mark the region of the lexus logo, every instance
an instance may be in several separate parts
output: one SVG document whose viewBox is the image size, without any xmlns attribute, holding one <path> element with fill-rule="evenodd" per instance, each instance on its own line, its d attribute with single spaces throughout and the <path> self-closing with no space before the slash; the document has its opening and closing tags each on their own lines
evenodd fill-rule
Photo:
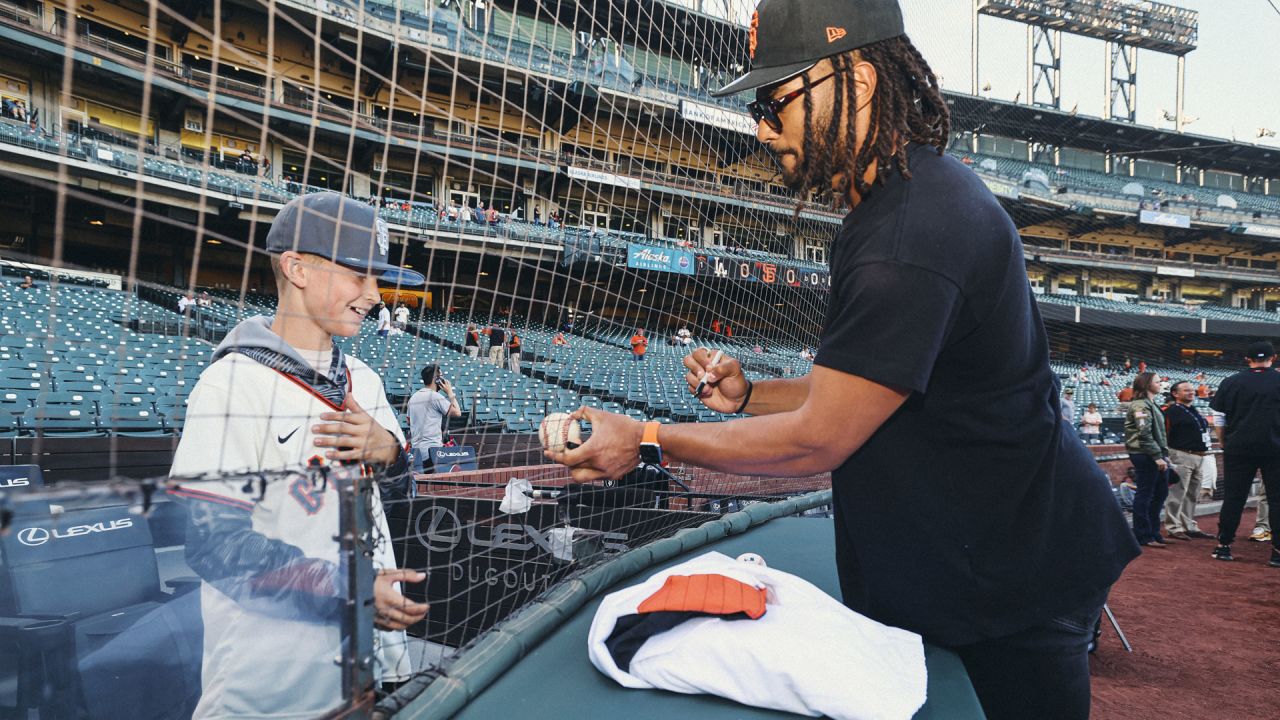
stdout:
<svg viewBox="0 0 1280 720">
<path fill-rule="evenodd" d="M 42 545 L 50 540 L 51 535 L 48 530 L 38 527 L 31 527 L 22 529 L 18 534 L 18 539 L 22 544 L 33 547 Z"/>
<path fill-rule="evenodd" d="M 418 515 L 416 523 L 417 536 L 422 545 L 434 552 L 447 552 L 456 547 L 462 539 L 462 525 L 457 515 L 451 510 L 445 507 L 435 506 L 426 509 Z"/>
</svg>

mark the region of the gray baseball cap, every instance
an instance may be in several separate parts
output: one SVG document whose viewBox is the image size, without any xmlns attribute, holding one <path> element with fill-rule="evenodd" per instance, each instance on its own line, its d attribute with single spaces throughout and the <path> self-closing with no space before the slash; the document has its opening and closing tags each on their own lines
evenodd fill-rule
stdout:
<svg viewBox="0 0 1280 720">
<path fill-rule="evenodd" d="M 389 242 L 387 223 L 377 215 L 375 208 L 335 192 L 320 192 L 299 196 L 288 202 L 277 215 L 267 235 L 266 250 L 272 253 L 292 251 L 320 256 L 349 268 L 371 272 L 378 275 L 380 281 L 401 286 L 420 286 L 426 284 L 422 273 L 388 264 Z"/>
<path fill-rule="evenodd" d="M 762 0 L 757 6 L 749 27 L 748 49 L 753 69 L 710 95 L 718 97 L 777 84 L 807 70 L 824 58 L 905 34 L 905 28 L 898 0 Z"/>
</svg>

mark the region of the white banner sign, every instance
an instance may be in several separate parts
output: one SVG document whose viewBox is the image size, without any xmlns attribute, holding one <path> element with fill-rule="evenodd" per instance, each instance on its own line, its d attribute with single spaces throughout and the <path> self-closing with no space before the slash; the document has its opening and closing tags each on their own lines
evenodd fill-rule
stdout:
<svg viewBox="0 0 1280 720">
<path fill-rule="evenodd" d="M 1241 227 L 1244 234 L 1280 239 L 1280 227 L 1250 223 L 1244 223 Z"/>
<path fill-rule="evenodd" d="M 1140 223 L 1182 228 L 1190 228 L 1190 217 L 1186 215 L 1166 212 L 1146 210 L 1141 210 L 1139 216 Z"/>
<path fill-rule="evenodd" d="M 730 111 L 710 105 L 682 99 L 679 106 L 681 116 L 690 121 L 705 124 L 740 133 L 754 136 L 756 132 L 756 123 L 746 114 Z"/>
<path fill-rule="evenodd" d="M 641 184 L 639 179 L 621 176 L 606 172 L 570 166 L 567 171 L 571 178 L 586 181 L 614 185 L 631 189 L 639 189 Z"/>
<path fill-rule="evenodd" d="M 1195 277 L 1197 272 L 1193 269 L 1167 266 L 1162 265 L 1157 267 L 1157 275 L 1163 275 L 1185 277 Z"/>
</svg>

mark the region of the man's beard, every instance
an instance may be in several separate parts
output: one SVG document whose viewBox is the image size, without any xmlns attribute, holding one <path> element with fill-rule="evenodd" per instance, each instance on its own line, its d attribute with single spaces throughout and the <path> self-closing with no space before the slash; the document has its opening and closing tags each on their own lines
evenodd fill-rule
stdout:
<svg viewBox="0 0 1280 720">
<path fill-rule="evenodd" d="M 804 189 L 806 173 L 806 162 L 798 152 L 788 150 L 778 153 L 773 153 L 774 160 L 777 167 L 779 176 L 784 186 L 794 192 L 799 192 Z M 782 162 L 783 157 L 789 155 L 795 160 L 793 167 L 789 170 Z"/>
</svg>

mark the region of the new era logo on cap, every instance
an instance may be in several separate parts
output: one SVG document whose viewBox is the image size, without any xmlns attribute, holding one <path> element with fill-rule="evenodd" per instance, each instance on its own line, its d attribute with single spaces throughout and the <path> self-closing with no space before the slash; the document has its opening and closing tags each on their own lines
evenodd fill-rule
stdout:
<svg viewBox="0 0 1280 720">
<path fill-rule="evenodd" d="M 718 96 L 775 85 L 805 71 L 824 58 L 905 34 L 905 29 L 898 0 L 761 0 L 747 29 L 747 52 L 752 62 L 751 71 L 712 94 Z"/>
</svg>

